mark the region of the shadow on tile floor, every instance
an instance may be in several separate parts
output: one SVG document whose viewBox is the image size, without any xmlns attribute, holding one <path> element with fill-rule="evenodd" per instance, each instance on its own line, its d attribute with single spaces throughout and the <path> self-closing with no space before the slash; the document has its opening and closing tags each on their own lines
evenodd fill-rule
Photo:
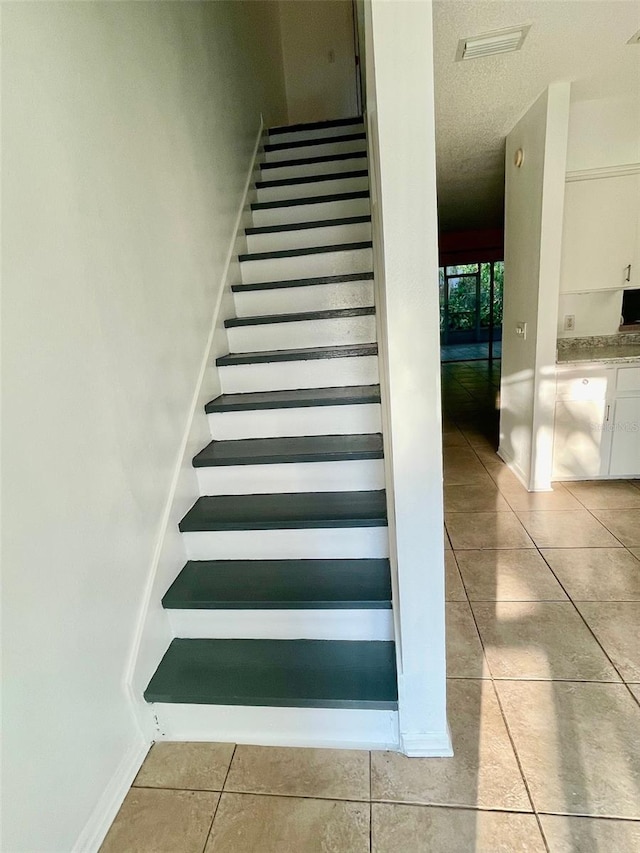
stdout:
<svg viewBox="0 0 640 853">
<path fill-rule="evenodd" d="M 628 537 L 637 515 L 620 518 L 620 513 L 640 513 L 639 482 L 556 484 L 552 493 L 530 495 L 510 473 L 495 453 L 498 418 L 499 365 L 476 362 L 443 365 L 446 596 L 449 716 L 455 753 L 452 759 L 409 759 L 397 753 L 201 744 L 154 744 L 104 843 L 103 853 L 442 853 L 635 853 L 640 847 L 640 545 Z"/>
</svg>

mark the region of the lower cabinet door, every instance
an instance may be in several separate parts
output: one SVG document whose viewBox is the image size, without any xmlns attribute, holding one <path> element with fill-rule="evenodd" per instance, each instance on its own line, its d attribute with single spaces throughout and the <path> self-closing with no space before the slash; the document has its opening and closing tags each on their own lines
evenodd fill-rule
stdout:
<svg viewBox="0 0 640 853">
<path fill-rule="evenodd" d="M 609 425 L 611 436 L 611 451 L 609 473 L 613 476 L 622 476 L 635 477 L 640 476 L 640 397 L 628 397 L 615 400 L 613 417 Z"/>
<path fill-rule="evenodd" d="M 607 468 L 610 433 L 607 420 L 607 403 L 605 399 L 594 399 L 590 400 L 568 400 L 556 402 L 553 460 L 553 479 L 587 479 L 602 476 L 607 473 Z"/>
</svg>

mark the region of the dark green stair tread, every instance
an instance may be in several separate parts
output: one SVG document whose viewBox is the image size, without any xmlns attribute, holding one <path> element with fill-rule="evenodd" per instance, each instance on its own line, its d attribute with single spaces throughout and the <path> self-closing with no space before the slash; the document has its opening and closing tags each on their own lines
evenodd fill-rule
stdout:
<svg viewBox="0 0 640 853">
<path fill-rule="evenodd" d="M 375 356 L 378 352 L 376 343 L 369 343 L 365 344 L 357 344 L 284 350 L 238 353 L 231 353 L 216 359 L 216 365 L 222 366 L 289 361 L 312 360 L 337 358 Z"/>
<path fill-rule="evenodd" d="M 297 257 L 318 254 L 341 252 L 372 248 L 372 241 L 362 241 L 358 242 L 344 243 L 319 246 L 261 252 L 243 253 L 238 256 L 241 262 L 247 262 L 282 258 Z"/>
<path fill-rule="evenodd" d="M 367 158 L 367 150 L 360 150 L 362 151 L 345 152 L 334 154 L 313 156 L 311 157 L 282 160 L 267 162 L 263 162 L 259 165 L 261 170 L 269 170 L 273 169 L 312 165 L 337 161 Z"/>
<path fill-rule="evenodd" d="M 148 702 L 196 704 L 318 708 L 370 709 L 395 710 L 397 706 L 397 683 L 394 642 L 389 641 L 174 639 L 169 647 L 143 695 Z"/>
<path fill-rule="evenodd" d="M 331 319 L 342 319 L 363 316 L 375 315 L 375 310 L 373 306 L 355 308 L 335 309 L 287 314 L 278 314 L 231 318 L 224 322 L 225 328 L 295 322 Z"/>
<path fill-rule="evenodd" d="M 344 180 L 354 178 L 368 177 L 368 170 L 357 170 L 334 173 L 326 173 L 309 176 L 299 176 L 295 177 L 256 181 L 254 186 L 258 189 L 265 189 L 283 186 L 292 186 L 301 185 L 307 183 L 319 183 L 329 181 Z"/>
<path fill-rule="evenodd" d="M 340 201 L 367 198 L 370 196 L 369 190 L 362 190 L 344 193 L 337 193 L 320 196 L 315 196 L 266 202 L 255 202 L 251 203 L 251 209 L 254 210 L 275 209 L 273 208 L 326 203 Z"/>
<path fill-rule="evenodd" d="M 295 149 L 302 148 L 306 148 L 318 145 L 323 145 L 365 140 L 367 134 L 363 131 L 356 133 L 344 134 L 328 137 L 316 137 L 309 139 L 305 139 L 285 142 L 267 143 L 263 146 L 265 151 L 277 151 L 290 148 Z"/>
<path fill-rule="evenodd" d="M 359 215 L 359 216 L 336 218 L 327 220 L 316 220 L 298 223 L 289 223 L 277 225 L 250 227 L 245 229 L 246 235 L 256 235 L 272 233 L 288 232 L 313 229 L 317 228 L 330 227 L 371 222 L 371 215 Z"/>
<path fill-rule="evenodd" d="M 350 126 L 364 123 L 363 115 L 346 118 L 324 120 L 313 122 L 303 123 L 299 123 L 291 125 L 275 126 L 268 130 L 268 135 L 272 136 L 287 133 L 308 130 L 323 129 L 333 127 Z"/>
<path fill-rule="evenodd" d="M 329 388 L 241 393 L 221 395 L 205 405 L 206 413 L 217 413 L 287 408 L 303 408 L 317 406 L 326 406 L 372 404 L 380 403 L 380 385 L 368 385 L 366 386 L 348 386 Z"/>
<path fill-rule="evenodd" d="M 180 522 L 179 529 L 184 532 L 251 530 L 382 527 L 388 525 L 385 490 L 376 491 L 292 493 L 209 496 L 200 497 Z"/>
<path fill-rule="evenodd" d="M 373 280 L 374 276 L 372 271 L 360 273 L 354 273 L 326 276 L 313 277 L 302 279 L 284 280 L 246 284 L 236 284 L 231 287 L 232 292 L 246 292 L 293 287 L 311 286 L 369 280 Z"/>
<path fill-rule="evenodd" d="M 389 561 L 385 559 L 358 559 L 300 560 L 248 560 L 188 561 L 163 598 L 163 607 L 167 609 L 389 609 L 391 605 L 391 587 Z"/>
<path fill-rule="evenodd" d="M 212 441 L 193 458 L 193 467 L 209 467 L 266 464 L 282 464 L 366 460 L 379 459 L 383 458 L 382 434 L 368 434 L 305 436 Z"/>
</svg>

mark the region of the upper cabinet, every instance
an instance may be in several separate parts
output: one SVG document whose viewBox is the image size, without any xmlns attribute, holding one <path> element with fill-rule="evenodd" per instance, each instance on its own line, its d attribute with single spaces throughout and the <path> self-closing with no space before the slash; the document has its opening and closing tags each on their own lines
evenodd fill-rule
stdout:
<svg viewBox="0 0 640 853">
<path fill-rule="evenodd" d="M 562 250 L 561 280 L 560 289 L 565 293 L 640 287 L 640 171 L 617 169 L 568 174 L 566 186 Z"/>
</svg>

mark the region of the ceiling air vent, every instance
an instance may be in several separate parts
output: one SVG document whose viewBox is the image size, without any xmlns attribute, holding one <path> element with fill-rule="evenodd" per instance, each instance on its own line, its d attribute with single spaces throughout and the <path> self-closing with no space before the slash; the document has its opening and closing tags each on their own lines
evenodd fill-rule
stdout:
<svg viewBox="0 0 640 853">
<path fill-rule="evenodd" d="M 520 50 L 531 25 L 525 25 L 517 27 L 495 31 L 459 40 L 455 60 L 461 61 L 512 52 Z"/>
</svg>

